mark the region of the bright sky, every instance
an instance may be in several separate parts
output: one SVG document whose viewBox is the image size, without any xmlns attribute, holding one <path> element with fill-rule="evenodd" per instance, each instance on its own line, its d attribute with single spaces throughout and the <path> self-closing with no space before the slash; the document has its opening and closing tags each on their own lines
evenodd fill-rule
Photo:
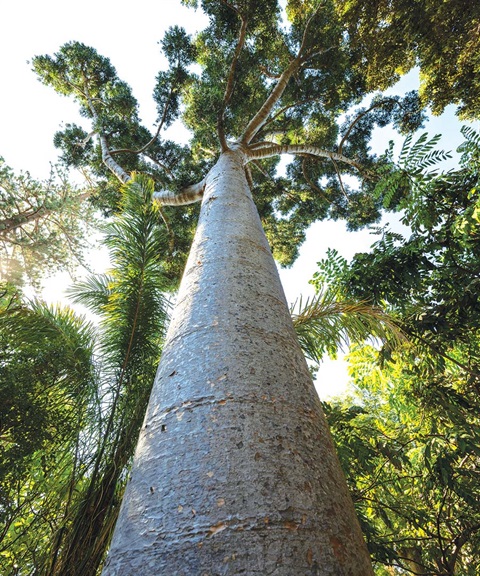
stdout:
<svg viewBox="0 0 480 576">
<path fill-rule="evenodd" d="M 141 106 L 140 114 L 146 125 L 153 127 L 155 120 L 155 109 L 151 96 L 156 74 L 164 63 L 158 43 L 166 29 L 173 24 L 183 25 L 190 33 L 202 27 L 206 21 L 202 15 L 179 5 L 179 0 L 136 0 L 134 4 L 102 0 L 84 0 L 80 3 L 73 3 L 62 0 L 18 0 L 2 3 L 2 33 L 0 37 L 0 71 L 2 82 L 0 117 L 0 154 L 14 170 L 29 170 L 34 177 L 47 178 L 49 171 L 49 163 L 54 162 L 58 154 L 52 143 L 53 134 L 63 123 L 80 121 L 75 104 L 39 83 L 28 62 L 34 55 L 53 54 L 65 42 L 76 40 L 92 46 L 101 54 L 110 58 L 120 77 L 130 85 Z M 342 223 L 324 222 L 312 226 L 300 256 L 293 269 L 280 272 L 288 300 L 292 302 L 302 293 L 307 296 L 312 290 L 308 283 L 316 269 L 316 262 L 323 258 L 328 247 L 336 248 L 348 260 L 357 252 L 367 250 L 373 240 L 368 231 L 348 233 Z M 325 361 L 318 378 L 319 393 L 324 397 L 341 391 L 347 380 L 344 363 Z M 441 145 L 448 150 L 454 150 L 460 142 L 459 125 L 451 108 L 441 117 L 433 119 L 425 128 L 430 134 L 443 133 L 444 137 Z M 393 135 L 387 129 L 376 134 L 374 150 L 382 152 Z M 401 88 L 389 92 L 400 93 L 415 86 L 416 78 L 414 73 L 401 83 Z M 53 286 L 59 285 L 56 279 L 46 283 L 46 296 L 58 298 Z"/>
</svg>

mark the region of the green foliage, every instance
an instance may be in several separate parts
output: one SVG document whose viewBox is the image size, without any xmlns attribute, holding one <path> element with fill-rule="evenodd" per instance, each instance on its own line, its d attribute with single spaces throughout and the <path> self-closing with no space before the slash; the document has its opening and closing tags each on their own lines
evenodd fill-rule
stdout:
<svg viewBox="0 0 480 576">
<path fill-rule="evenodd" d="M 71 495 L 71 481 L 76 477 L 80 459 L 86 457 L 89 451 L 88 440 L 84 434 L 91 429 L 91 405 L 96 401 L 95 369 L 92 360 L 94 344 L 93 327 L 68 309 L 50 308 L 39 302 L 26 303 L 12 286 L 4 285 L 2 289 L 0 316 L 0 341 L 2 364 L 0 375 L 0 445 L 0 526 L 0 566 L 3 574 L 17 573 L 12 569 L 17 566 L 23 574 L 31 574 L 36 561 L 39 566 L 55 529 L 60 526 Z"/>
<path fill-rule="evenodd" d="M 69 125 L 54 137 L 62 152 L 62 159 L 68 166 L 88 167 L 98 187 L 95 203 L 109 214 L 118 210 L 120 184 L 106 163 L 106 150 L 127 175 L 134 171 L 147 173 L 154 179 L 157 189 L 177 190 L 202 179 L 222 146 L 241 137 L 249 121 L 265 104 L 285 70 L 297 59 L 298 65 L 250 144 L 273 142 L 283 145 L 308 144 L 343 154 L 355 163 L 315 158 L 307 154 L 297 158 L 288 169 L 287 178 L 278 178 L 270 160 L 257 162 L 251 171 L 251 186 L 276 256 L 283 265 L 292 264 L 309 223 L 326 217 L 347 219 L 348 229 L 355 230 L 378 221 L 383 208 L 395 209 L 417 183 L 409 168 L 420 170 L 424 162 L 437 160 L 433 147 L 431 158 L 426 151 L 434 142 L 408 140 L 409 155 L 393 166 L 390 152 L 378 159 L 368 147 L 374 127 L 391 124 L 404 135 L 419 129 L 424 118 L 422 108 L 428 100 L 440 111 L 448 102 L 461 102 L 465 114 L 474 115 L 476 58 L 474 32 L 479 9 L 463 10 L 459 1 L 437 10 L 429 0 L 415 2 L 378 0 L 366 6 L 354 0 L 290 0 L 284 5 L 274 0 L 259 3 L 251 0 L 187 0 L 186 6 L 202 9 L 209 18 L 209 25 L 192 40 L 180 26 L 171 28 L 160 43 L 169 66 L 158 74 L 153 96 L 158 109 L 158 127 L 153 131 L 141 125 L 135 100 L 127 84 L 119 78 L 109 59 L 77 41 L 65 44 L 54 56 L 35 56 L 33 66 L 41 81 L 77 101 L 90 126 Z M 173 275 L 178 275 L 185 260 L 196 213 L 183 210 L 166 214 L 173 234 L 168 255 Z M 418 61 L 422 67 L 425 99 L 412 92 L 401 97 L 376 95 L 369 106 L 350 112 L 370 91 L 387 88 Z M 180 115 L 193 135 L 188 149 L 162 140 L 162 131 Z M 360 185 L 346 185 L 349 176 Z M 179 267 L 173 266 L 173 250 Z"/>
<path fill-rule="evenodd" d="M 189 149 L 161 138 L 161 132 L 170 126 L 179 115 L 182 94 L 192 78 L 188 68 L 195 54 L 194 46 L 182 28 L 174 27 L 164 36 L 161 45 L 168 62 L 168 69 L 160 72 L 157 77 L 153 95 L 158 111 L 158 125 L 154 134 L 142 125 L 138 116 L 138 106 L 127 84 L 120 79 L 108 58 L 101 56 L 92 48 L 78 42 L 66 43 L 54 56 L 38 56 L 33 59 L 33 67 L 42 82 L 60 93 L 74 98 L 80 106 L 80 112 L 86 119 L 85 127 L 67 123 L 65 129 L 55 135 L 53 143 L 62 150 L 61 159 L 65 166 L 80 168 L 86 172 L 96 189 L 91 198 L 95 207 L 100 208 L 107 217 L 120 211 L 121 181 L 104 162 L 107 153 L 115 165 L 130 173 L 137 171 L 147 173 L 152 177 L 157 188 L 178 189 L 196 180 L 205 168 L 204 161 L 193 158 Z M 170 238 L 163 245 L 164 267 L 171 280 L 170 290 L 176 287 L 186 259 L 198 211 L 192 207 L 181 211 L 165 209 L 163 217 L 170 230 Z"/>
<path fill-rule="evenodd" d="M 4 293 L 0 315 L 2 354 L 1 394 L 2 398 L 2 459 L 0 463 L 1 513 L 5 529 L 0 538 L 0 564 L 3 574 L 15 573 L 17 565 L 23 574 L 93 576 L 99 569 L 110 539 L 131 460 L 160 355 L 168 307 L 162 288 L 169 285 L 160 248 L 167 235 L 157 208 L 151 201 L 153 182 L 144 176 L 137 176 L 122 190 L 121 213 L 108 227 L 107 240 L 114 268 L 109 275 L 89 278 L 74 290 L 75 300 L 89 306 L 102 320 L 94 336 L 92 327 L 66 309 L 51 310 L 40 304 L 23 304 L 16 292 L 10 289 Z"/>
<path fill-rule="evenodd" d="M 92 233 L 95 222 L 91 205 L 87 201 L 91 191 L 78 189 L 68 183 L 64 174 L 59 171 L 53 171 L 49 180 L 44 182 L 35 181 L 28 173 L 15 174 L 0 157 L 0 279 L 22 285 L 26 277 L 32 282 L 37 282 L 41 276 L 58 269 L 66 269 L 73 270 L 78 260 L 82 261 L 82 252 L 85 248 L 87 235 Z"/>
<path fill-rule="evenodd" d="M 293 305 L 291 310 L 293 322 L 301 346 L 306 358 L 319 364 L 326 353 L 334 358 L 339 350 L 346 350 L 353 343 L 360 343 L 370 339 L 378 340 L 390 349 L 399 345 L 405 338 L 395 321 L 390 317 L 378 306 L 372 306 L 364 302 L 357 302 L 342 299 L 336 289 L 328 286 L 318 290 L 315 296 L 304 301 L 301 299 Z"/>
<path fill-rule="evenodd" d="M 476 575 L 480 553 L 480 513 L 477 475 L 480 433 L 478 394 L 480 383 L 480 309 L 478 303 L 479 251 L 479 224 L 475 217 L 477 202 L 479 137 L 470 129 L 463 129 L 466 141 L 461 147 L 462 157 L 459 169 L 445 175 L 428 172 L 437 156 L 432 150 L 410 145 L 403 151 L 403 163 L 412 158 L 427 171 L 426 178 L 401 200 L 405 220 L 411 227 L 410 238 L 380 228 L 381 238 L 373 245 L 370 253 L 357 254 L 349 265 L 334 252 L 322 264 L 315 282 L 327 281 L 346 297 L 385 306 L 408 337 L 410 343 L 396 350 L 355 347 L 350 355 L 351 375 L 356 391 L 354 397 L 329 407 L 333 431 L 372 553 L 380 566 L 397 568 L 399 573 Z"/>
<path fill-rule="evenodd" d="M 480 454 L 478 447 L 479 434 L 478 399 L 475 406 L 461 394 L 454 395 L 452 390 L 439 402 L 440 385 L 435 387 L 433 403 L 425 404 L 426 393 L 419 390 L 418 376 L 412 368 L 419 360 L 419 350 L 408 347 L 395 357 L 395 362 L 379 368 L 376 349 L 358 347 L 350 355 L 350 368 L 356 390 L 353 396 L 325 406 L 340 458 L 352 490 L 358 514 L 379 574 L 385 574 L 384 569 L 389 566 L 393 574 L 462 574 L 474 576 L 477 572 L 480 547 L 480 528 L 479 485 L 476 472 Z M 454 376 L 461 387 L 462 374 L 452 363 L 445 369 Z"/>
<path fill-rule="evenodd" d="M 111 275 L 87 280 L 74 296 L 106 318 L 101 330 L 100 365 L 92 422 L 98 426 L 89 434 L 88 457 L 80 466 L 68 450 L 76 474 L 65 514 L 52 524 L 41 518 L 43 542 L 53 542 L 52 548 L 28 545 L 28 562 L 35 566 L 34 548 L 44 551 L 40 570 L 53 575 L 93 574 L 101 562 L 122 493 L 125 473 L 141 421 L 160 348 L 166 307 L 160 290 L 173 288 L 183 267 L 196 217 L 196 209 L 152 209 L 152 188 L 175 190 L 202 180 L 221 149 L 239 138 L 253 150 L 311 144 L 324 153 L 299 152 L 282 179 L 276 175 L 276 160 L 261 158 L 247 167 L 247 176 L 276 257 L 287 266 L 295 259 L 307 225 L 321 218 L 345 218 L 351 230 L 377 221 L 383 209 L 402 210 L 413 231 L 409 240 L 384 229 L 371 254 L 358 255 L 349 266 L 332 253 L 321 274 L 336 289 L 311 301 L 299 315 L 299 326 L 307 351 L 314 360 L 344 341 L 361 341 L 370 333 L 389 339 L 378 306 L 387 306 L 416 344 L 399 358 L 387 347 L 375 352 L 391 372 L 381 376 L 364 360 L 355 363 L 358 388 L 373 388 L 360 399 L 360 407 L 332 407 L 329 417 L 337 431 L 341 458 L 347 462 L 372 550 L 380 564 L 431 574 L 453 574 L 452 562 L 468 573 L 467 559 L 477 551 L 476 427 L 478 379 L 478 214 L 478 149 L 476 136 L 467 131 L 462 168 L 453 175 L 442 176 L 428 171 L 442 156 L 424 134 L 415 142 L 408 136 L 398 162 L 394 162 L 391 149 L 379 159 L 368 148 L 374 128 L 392 123 L 404 135 L 422 126 L 421 101 L 416 94 L 385 98 L 376 95 L 368 107 L 349 112 L 369 91 L 386 88 L 419 61 L 424 79 L 423 102 L 432 102 L 437 111 L 450 102 L 460 103 L 465 116 L 478 114 L 475 40 L 478 7 L 463 10 L 461 3 L 405 2 L 338 0 L 290 0 L 286 5 L 287 23 L 281 24 L 279 2 L 243 0 L 184 0 L 186 5 L 203 8 L 210 25 L 192 41 L 179 27 L 168 32 L 161 44 L 169 66 L 158 74 L 154 95 L 158 111 L 158 127 L 152 131 L 140 124 L 136 102 L 127 84 L 119 79 L 110 61 L 82 43 L 68 42 L 56 55 L 35 57 L 34 68 L 43 83 L 78 102 L 86 126 L 69 125 L 54 137 L 66 165 L 87 168 L 97 187 L 96 206 L 119 217 L 110 225 L 107 240 L 117 267 Z M 161 132 L 181 114 L 193 137 L 188 149 L 162 139 Z M 134 177 L 124 189 L 120 185 L 135 172 L 150 175 Z M 348 186 L 346 177 L 353 177 L 358 184 Z M 472 514 L 461 512 L 473 502 Z"/>
<path fill-rule="evenodd" d="M 364 72 L 367 89 L 385 88 L 415 66 L 420 66 L 421 94 L 424 103 L 431 105 L 434 113 L 441 113 L 447 105 L 453 103 L 459 105 L 459 114 L 464 119 L 473 119 L 479 117 L 479 38 L 480 6 L 475 2 L 466 3 L 462 0 L 451 0 L 447 2 L 398 0 L 375 0 L 367 4 L 361 0 L 336 0 L 335 4 L 340 18 L 344 24 L 352 44 L 352 68 Z"/>
<path fill-rule="evenodd" d="M 401 210 L 412 204 L 412 199 L 423 194 L 422 188 L 428 185 L 439 176 L 438 166 L 447 159 L 451 158 L 451 154 L 435 148 L 442 135 L 436 135 L 429 139 L 428 134 L 424 132 L 414 143 L 412 134 L 408 135 L 405 139 L 397 161 L 393 161 L 393 142 L 391 141 L 388 149 L 382 159 L 385 163 L 377 168 L 377 172 L 381 177 L 373 192 L 375 198 L 381 198 L 384 208 L 389 209 Z M 434 171 L 429 169 L 435 167 Z"/>
</svg>

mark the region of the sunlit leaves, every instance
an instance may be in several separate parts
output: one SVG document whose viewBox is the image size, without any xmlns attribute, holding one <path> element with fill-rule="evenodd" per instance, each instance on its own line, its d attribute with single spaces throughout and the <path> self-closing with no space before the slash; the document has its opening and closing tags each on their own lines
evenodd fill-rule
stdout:
<svg viewBox="0 0 480 576">
<path fill-rule="evenodd" d="M 394 320 L 379 307 L 370 305 L 365 302 L 357 302 L 343 298 L 334 288 L 327 286 L 319 290 L 315 296 L 304 301 L 300 299 L 292 308 L 292 319 L 303 350 L 307 358 L 319 364 L 326 353 L 335 357 L 338 351 L 347 350 L 350 345 L 371 339 L 375 339 L 391 348 L 399 345 L 405 338 L 401 330 Z"/>
<path fill-rule="evenodd" d="M 353 417 L 345 418 L 346 406 L 339 403 L 329 408 L 334 437 L 357 501 L 357 507 L 372 553 L 381 566 L 399 566 L 403 570 L 431 575 L 442 573 L 476 575 L 480 545 L 480 513 L 477 475 L 480 431 L 478 396 L 480 373 L 478 282 L 478 225 L 474 225 L 473 212 L 477 199 L 471 192 L 479 185 L 475 159 L 478 155 L 478 137 L 469 129 L 460 168 L 445 175 L 436 174 L 435 165 L 438 154 L 425 135 L 416 141 L 408 140 L 400 158 L 412 174 L 427 173 L 423 183 L 401 200 L 413 233 L 408 239 L 383 227 L 376 230 L 380 237 L 369 253 L 357 254 L 350 265 L 333 252 L 322 263 L 318 280 L 331 282 L 344 294 L 388 306 L 410 340 L 395 353 L 384 348 L 355 347 L 349 356 L 350 373 L 356 392 L 353 400 L 362 410 Z M 471 225 L 467 231 L 458 224 L 469 220 Z"/>
<path fill-rule="evenodd" d="M 421 569 L 424 574 L 435 575 L 441 570 L 475 575 L 478 565 L 470 560 L 477 557 L 480 543 L 478 529 L 480 516 L 478 483 L 474 471 L 478 465 L 478 439 L 480 431 L 477 411 L 469 409 L 467 402 L 454 394 L 451 386 L 446 402 L 439 403 L 439 388 L 430 406 L 418 400 L 426 398 L 416 381 L 418 376 L 408 368 L 410 361 L 420 362 L 418 351 L 410 357 L 409 346 L 390 363 L 380 368 L 377 361 L 377 351 L 368 347 L 356 347 L 350 356 L 350 371 L 356 387 L 354 395 L 347 400 L 334 402 L 326 407 L 329 420 L 341 459 L 355 495 L 356 505 L 374 560 L 381 566 L 396 566 L 409 573 Z M 455 366 L 451 364 L 449 369 L 455 372 Z"/>
<path fill-rule="evenodd" d="M 466 3 L 461 0 L 444 2 L 397 0 L 393 1 L 379 0 L 367 3 L 355 0 L 336 0 L 337 10 L 348 31 L 348 35 L 352 45 L 353 67 L 366 73 L 367 88 L 371 89 L 384 88 L 416 65 L 420 67 L 422 101 L 431 105 L 435 113 L 441 113 L 448 104 L 453 103 L 460 105 L 460 116 L 471 119 L 478 117 L 479 111 L 478 90 L 478 28 L 480 16 L 478 3 Z"/>
<path fill-rule="evenodd" d="M 91 231 L 95 222 L 92 208 L 88 201 L 91 190 L 79 189 L 68 183 L 65 176 L 61 171 L 53 170 L 50 178 L 45 181 L 37 181 L 27 173 L 16 174 L 0 159 L 0 252 L 1 258 L 0 277 L 21 286 L 27 277 L 31 282 L 37 282 L 40 277 L 56 269 L 73 269 L 81 258 L 82 249 L 86 246 L 87 231 Z"/>
<path fill-rule="evenodd" d="M 0 313 L 0 346 L 2 350 L 2 370 L 0 376 L 2 457 L 0 461 L 0 514 L 6 531 L 0 533 L 0 565 L 5 573 L 11 573 L 14 563 L 31 572 L 85 576 L 97 572 L 109 541 L 125 480 L 125 469 L 131 458 L 158 363 L 167 316 L 168 303 L 162 291 L 170 282 L 165 276 L 163 250 L 169 239 L 156 205 L 152 204 L 153 182 L 145 176 L 137 176 L 123 189 L 120 215 L 108 226 L 106 242 L 111 252 L 113 270 L 107 275 L 88 278 L 73 291 L 76 300 L 92 309 L 101 320 L 100 329 L 94 332 L 93 327 L 67 309 L 51 309 L 40 303 L 24 303 L 14 289 L 6 288 L 2 295 Z"/>
<path fill-rule="evenodd" d="M 96 393 L 96 373 L 93 361 L 94 337 L 93 327 L 68 309 L 50 308 L 39 302 L 27 303 L 11 288 L 3 286 L 0 314 L 0 343 L 2 362 L 0 374 L 1 417 L 0 498 L 0 568 L 4 574 L 12 574 L 15 563 L 29 574 L 43 561 L 46 547 L 51 546 L 53 533 L 61 525 L 65 505 L 68 501 L 72 475 L 81 456 L 86 462 L 95 442 L 94 424 L 91 428 L 91 412 Z"/>
</svg>

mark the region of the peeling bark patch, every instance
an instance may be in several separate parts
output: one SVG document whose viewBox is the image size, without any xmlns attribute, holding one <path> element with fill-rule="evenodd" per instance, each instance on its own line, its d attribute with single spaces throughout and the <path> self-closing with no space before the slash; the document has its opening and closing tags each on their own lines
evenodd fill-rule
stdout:
<svg viewBox="0 0 480 576">
<path fill-rule="evenodd" d="M 298 530 L 299 527 L 298 524 L 292 521 L 285 521 L 283 524 L 285 528 L 286 528 L 290 531 L 294 531 Z"/>
<path fill-rule="evenodd" d="M 226 529 L 227 527 L 227 525 L 223 522 L 221 522 L 209 528 L 208 536 L 212 536 Z"/>
<path fill-rule="evenodd" d="M 338 538 L 334 536 L 330 536 L 330 543 L 331 543 L 334 554 L 339 560 L 343 561 L 345 558 L 345 547 L 342 541 Z"/>
</svg>

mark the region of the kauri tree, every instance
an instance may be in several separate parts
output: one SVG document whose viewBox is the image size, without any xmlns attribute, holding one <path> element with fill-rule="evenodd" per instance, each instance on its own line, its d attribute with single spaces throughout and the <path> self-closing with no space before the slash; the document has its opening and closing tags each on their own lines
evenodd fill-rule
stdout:
<svg viewBox="0 0 480 576">
<path fill-rule="evenodd" d="M 150 174 L 167 234 L 159 247 L 172 288 L 184 263 L 197 215 L 195 207 L 165 207 L 202 201 L 201 211 L 136 454 L 104 574 L 210 573 L 289 574 L 372 574 L 372 569 L 328 429 L 292 324 L 271 252 L 284 265 L 292 262 L 309 223 L 325 217 L 345 217 L 353 229 L 377 219 L 383 206 L 382 188 L 376 187 L 376 174 L 390 170 L 388 159 L 372 156 L 368 144 L 373 128 L 393 122 L 402 132 L 418 128 L 422 120 L 416 96 L 376 98 L 367 109 L 356 111 L 339 130 L 338 118 L 376 85 L 356 63 L 354 46 L 333 2 L 287 1 L 285 26 L 277 2 L 204 0 L 201 5 L 211 22 L 193 43 L 179 27 L 171 30 L 161 43 L 170 68 L 160 73 L 154 95 L 159 111 L 157 130 L 151 132 L 140 124 L 137 104 L 127 85 L 118 78 L 111 62 L 80 42 L 67 43 L 53 56 L 39 56 L 32 61 L 41 81 L 77 101 L 89 127 L 70 125 L 54 138 L 67 164 L 88 167 L 98 182 L 98 203 L 110 212 L 118 209 L 120 184 L 133 182 L 135 170 Z M 162 139 L 162 132 L 180 112 L 193 137 L 188 149 Z M 284 178 L 276 177 L 276 165 L 282 153 L 295 156 Z M 355 190 L 347 185 L 347 174 L 360 182 Z M 193 60 L 201 67 L 198 76 L 189 71 Z"/>
</svg>

